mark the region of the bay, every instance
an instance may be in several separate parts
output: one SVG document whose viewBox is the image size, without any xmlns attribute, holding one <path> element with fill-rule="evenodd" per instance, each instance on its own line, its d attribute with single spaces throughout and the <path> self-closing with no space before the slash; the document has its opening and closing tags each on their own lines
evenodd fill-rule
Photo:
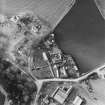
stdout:
<svg viewBox="0 0 105 105">
<path fill-rule="evenodd" d="M 93 69 L 97 67 L 99 65 L 101 65 L 105 63 L 105 21 L 101 15 L 94 1 L 95 0 L 77 0 L 75 4 L 69 12 L 55 29 L 55 37 L 56 41 L 59 46 L 65 53 L 70 54 L 73 56 L 79 68 L 81 73 L 84 73 L 89 72 Z"/>
</svg>

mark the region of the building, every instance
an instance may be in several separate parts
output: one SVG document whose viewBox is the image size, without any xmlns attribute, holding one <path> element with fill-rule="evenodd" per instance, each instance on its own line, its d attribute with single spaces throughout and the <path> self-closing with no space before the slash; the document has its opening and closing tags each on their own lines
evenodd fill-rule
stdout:
<svg viewBox="0 0 105 105">
<path fill-rule="evenodd" d="M 49 51 L 48 52 L 51 58 L 51 60 L 53 64 L 58 63 L 62 61 L 62 53 L 60 49 L 56 46 L 55 46 Z"/>
<path fill-rule="evenodd" d="M 55 77 L 59 78 L 60 77 L 59 70 L 57 66 L 58 65 L 54 65 L 53 68 L 53 70 Z"/>
<path fill-rule="evenodd" d="M 99 68 L 97 75 L 98 73 L 99 78 L 104 79 L 105 79 L 105 67 L 104 67 L 100 69 Z"/>
<path fill-rule="evenodd" d="M 54 34 L 50 34 L 48 38 L 46 38 L 48 39 L 44 41 L 44 44 L 47 49 L 49 49 L 56 45 L 54 37 Z"/>
<path fill-rule="evenodd" d="M 68 77 L 67 73 L 66 68 L 65 66 L 61 66 L 59 69 L 60 75 L 60 77 Z"/>
<path fill-rule="evenodd" d="M 46 96 L 43 100 L 43 104 L 44 103 L 48 105 L 50 102 L 48 98 L 49 96 L 47 94 Z"/>
<path fill-rule="evenodd" d="M 63 104 L 67 98 L 70 93 L 72 89 L 72 86 L 67 87 L 63 86 L 61 89 L 61 87 L 57 87 L 56 89 L 52 95 L 52 96 L 55 100 L 61 104 Z"/>
<path fill-rule="evenodd" d="M 42 52 L 42 54 L 44 61 L 48 61 L 48 58 L 46 52 Z"/>
<path fill-rule="evenodd" d="M 78 67 L 77 67 L 75 62 L 73 58 L 71 57 L 73 56 L 67 55 L 65 57 L 67 65 L 71 66 L 69 67 L 76 71 L 78 71 Z"/>
<path fill-rule="evenodd" d="M 53 71 L 56 78 L 64 78 L 68 77 L 67 70 L 66 72 L 66 67 L 64 66 L 60 66 L 60 64 L 54 64 L 53 67 Z"/>
<path fill-rule="evenodd" d="M 83 99 L 81 97 L 77 96 L 76 96 L 73 102 L 73 105 L 81 105 L 83 103 Z"/>
<path fill-rule="evenodd" d="M 56 54 L 51 55 L 52 60 L 53 64 L 57 63 L 62 62 L 62 57 L 60 53 Z"/>
</svg>

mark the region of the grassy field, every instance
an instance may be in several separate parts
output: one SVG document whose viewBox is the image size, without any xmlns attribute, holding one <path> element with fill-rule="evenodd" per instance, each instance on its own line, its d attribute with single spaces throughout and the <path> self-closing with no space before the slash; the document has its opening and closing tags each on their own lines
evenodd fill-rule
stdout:
<svg viewBox="0 0 105 105">
<path fill-rule="evenodd" d="M 47 21 L 51 23 L 52 27 L 54 28 L 65 15 L 71 8 L 75 1 L 76 0 L 2 0 L 0 4 L 2 5 L 0 9 L 0 12 L 3 13 L 10 15 L 11 14 L 15 14 L 20 11 L 25 11 L 30 10 L 37 14 L 43 18 Z"/>
<path fill-rule="evenodd" d="M 105 80 L 99 79 L 97 80 L 93 80 L 92 79 L 91 84 L 93 88 L 97 98 L 99 100 L 98 103 L 100 100 L 101 103 L 105 103 Z M 105 104 L 101 104 L 99 105 L 103 105 Z"/>
</svg>

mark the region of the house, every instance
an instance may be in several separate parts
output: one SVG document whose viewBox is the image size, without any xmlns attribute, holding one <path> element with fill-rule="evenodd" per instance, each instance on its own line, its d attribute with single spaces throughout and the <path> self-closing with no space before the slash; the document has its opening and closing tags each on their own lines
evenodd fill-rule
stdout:
<svg viewBox="0 0 105 105">
<path fill-rule="evenodd" d="M 61 66 L 59 69 L 60 75 L 60 77 L 67 77 L 67 74 L 65 66 Z"/>
<path fill-rule="evenodd" d="M 63 104 L 65 100 L 66 100 L 72 89 L 72 86 L 67 87 L 63 86 L 61 89 L 61 87 L 57 87 L 53 94 L 52 95 L 52 96 L 55 100 L 61 104 Z"/>
<path fill-rule="evenodd" d="M 48 58 L 46 52 L 43 52 L 42 54 L 44 61 L 48 61 Z"/>
<path fill-rule="evenodd" d="M 57 65 L 54 65 L 53 68 L 53 70 L 55 77 L 59 78 L 60 74 L 59 76 L 59 71 Z"/>
<path fill-rule="evenodd" d="M 62 61 L 62 57 L 60 53 L 56 53 L 52 55 L 51 54 L 53 64 L 58 63 Z"/>
<path fill-rule="evenodd" d="M 77 96 L 76 96 L 73 102 L 73 105 L 81 105 L 83 103 L 83 99 L 81 97 Z"/>
<path fill-rule="evenodd" d="M 54 34 L 50 34 L 48 38 L 44 43 L 44 44 L 47 49 L 49 49 L 56 45 L 54 37 Z"/>
<path fill-rule="evenodd" d="M 44 103 L 48 105 L 50 102 L 48 98 L 49 96 L 47 94 L 46 96 L 43 100 L 43 104 Z"/>
<path fill-rule="evenodd" d="M 15 23 L 17 23 L 18 22 L 20 17 L 18 16 L 13 16 L 10 18 L 10 22 L 11 21 Z"/>
<path fill-rule="evenodd" d="M 58 64 L 59 65 L 55 64 L 53 66 L 53 70 L 55 77 L 59 78 L 63 78 L 68 76 L 67 73 L 65 66 L 61 66 Z"/>
<path fill-rule="evenodd" d="M 52 60 L 53 64 L 57 63 L 62 61 L 62 53 L 60 49 L 56 46 L 54 46 L 49 52 L 49 54 Z"/>
</svg>

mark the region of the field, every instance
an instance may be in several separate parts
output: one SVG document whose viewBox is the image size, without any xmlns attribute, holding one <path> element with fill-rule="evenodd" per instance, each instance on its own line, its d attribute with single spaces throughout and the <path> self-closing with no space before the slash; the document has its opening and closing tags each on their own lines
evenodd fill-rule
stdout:
<svg viewBox="0 0 105 105">
<path fill-rule="evenodd" d="M 4 105 L 5 99 L 5 97 L 1 92 L 0 90 L 0 105 Z"/>
<path fill-rule="evenodd" d="M 1 6 L 0 11 L 2 13 L 4 13 L 8 15 L 12 15 L 17 13 L 18 12 L 23 11 L 23 12 L 28 10 L 32 10 L 33 12 L 37 14 L 44 19 L 49 22 L 50 22 L 53 28 L 58 24 L 65 15 L 71 8 L 75 1 L 76 0 L 2 0 L 0 3 L 1 4 L 0 8 Z"/>
</svg>

